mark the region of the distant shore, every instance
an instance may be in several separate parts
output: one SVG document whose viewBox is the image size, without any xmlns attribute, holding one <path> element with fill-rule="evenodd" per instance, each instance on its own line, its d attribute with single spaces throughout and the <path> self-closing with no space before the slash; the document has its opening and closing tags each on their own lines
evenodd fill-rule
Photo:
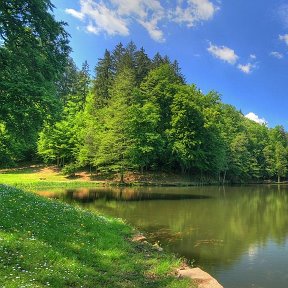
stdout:
<svg viewBox="0 0 288 288">
<path fill-rule="evenodd" d="M 142 186 L 185 187 L 194 186 L 217 185 L 224 185 L 216 179 L 211 177 L 202 177 L 202 179 L 194 175 L 194 177 L 180 174 L 164 172 L 146 172 L 142 173 L 136 172 L 125 172 L 124 183 L 120 183 L 120 177 L 118 173 L 110 174 L 99 174 L 93 173 L 83 170 L 77 171 L 73 177 L 65 176 L 57 166 L 48 166 L 41 164 L 36 165 L 28 165 L 20 167 L 0 170 L 0 184 L 9 184 L 15 186 L 24 188 L 59 187 L 75 188 L 79 187 L 124 186 Z M 275 185 L 276 184 L 288 184 L 288 181 L 278 183 L 273 181 L 261 180 L 251 180 L 237 183 L 232 183 L 236 185 L 263 184 Z M 228 182 L 226 184 L 231 185 Z"/>
</svg>

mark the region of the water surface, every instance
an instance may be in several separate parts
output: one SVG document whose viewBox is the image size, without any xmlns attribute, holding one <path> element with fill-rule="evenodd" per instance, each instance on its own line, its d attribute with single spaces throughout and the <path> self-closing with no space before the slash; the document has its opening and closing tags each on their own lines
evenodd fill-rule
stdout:
<svg viewBox="0 0 288 288">
<path fill-rule="evenodd" d="M 146 232 L 150 241 L 159 241 L 164 248 L 188 259 L 211 274 L 226 288 L 262 287 L 267 288 L 275 287 L 280 288 L 288 287 L 288 186 L 247 186 L 245 187 L 204 187 L 134 188 L 108 188 L 78 189 L 39 191 L 41 195 L 57 198 L 70 203 L 76 203 L 87 209 L 96 210 L 111 216 L 123 218 L 129 223 Z"/>
</svg>

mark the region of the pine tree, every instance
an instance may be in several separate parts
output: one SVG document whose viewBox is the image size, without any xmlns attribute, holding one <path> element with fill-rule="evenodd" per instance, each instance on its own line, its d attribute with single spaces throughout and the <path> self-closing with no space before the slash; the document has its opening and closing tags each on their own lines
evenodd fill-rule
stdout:
<svg viewBox="0 0 288 288">
<path fill-rule="evenodd" d="M 76 65 L 72 58 L 69 58 L 67 63 L 63 72 L 59 78 L 56 82 L 57 88 L 57 93 L 63 104 L 65 105 L 69 99 L 70 95 L 75 95 L 77 92 L 76 83 L 77 85 L 78 70 Z"/>
<path fill-rule="evenodd" d="M 130 116 L 129 112 L 133 99 L 133 92 L 135 84 L 134 72 L 127 68 L 118 73 L 110 92 L 111 94 L 111 99 L 109 102 L 109 106 L 103 108 L 102 115 L 105 115 L 105 119 L 103 119 L 103 123 L 101 131 L 100 130 L 95 140 L 98 146 L 93 163 L 98 169 L 104 169 L 119 172 L 121 176 L 121 182 L 123 182 L 124 172 L 129 169 L 130 164 L 129 157 L 129 148 L 130 150 L 132 140 L 129 133 L 129 120 Z"/>
<path fill-rule="evenodd" d="M 82 65 L 82 69 L 79 72 L 77 76 L 76 83 L 76 94 L 74 97 L 75 100 L 74 101 L 78 102 L 82 110 L 83 110 L 86 100 L 86 98 L 88 94 L 90 89 L 90 85 L 91 81 L 89 71 L 89 66 L 86 60 Z"/>
<path fill-rule="evenodd" d="M 109 98 L 110 100 L 109 89 L 111 88 L 113 81 L 112 58 L 110 52 L 107 50 L 105 50 L 104 58 L 103 59 L 99 59 L 98 63 L 95 68 L 95 72 L 96 74 L 92 89 L 95 99 L 95 107 L 101 108 L 107 105 Z"/>
<path fill-rule="evenodd" d="M 117 75 L 118 72 L 120 72 L 123 66 L 123 58 L 125 54 L 125 49 L 122 43 L 120 41 L 120 43 L 116 45 L 116 46 L 112 52 L 111 58 L 112 62 L 112 71 L 113 75 Z"/>
<path fill-rule="evenodd" d="M 152 67 L 151 66 L 151 61 L 148 56 L 145 52 L 144 48 L 142 47 L 140 50 L 135 52 L 135 65 L 136 81 L 136 85 L 139 86 L 140 86 L 141 83 L 148 74 Z"/>
</svg>

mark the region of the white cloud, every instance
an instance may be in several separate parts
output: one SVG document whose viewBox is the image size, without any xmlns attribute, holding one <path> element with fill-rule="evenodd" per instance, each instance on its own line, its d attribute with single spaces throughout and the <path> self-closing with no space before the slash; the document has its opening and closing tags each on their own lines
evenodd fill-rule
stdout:
<svg viewBox="0 0 288 288">
<path fill-rule="evenodd" d="M 159 28 L 158 23 L 163 19 L 165 15 L 165 11 L 160 2 L 156 0 L 110 0 L 115 6 L 116 10 L 119 15 L 129 17 L 134 16 L 137 22 L 141 24 L 147 31 L 152 39 L 158 42 L 164 42 L 165 40 L 163 31 Z"/>
<path fill-rule="evenodd" d="M 165 41 L 164 34 L 162 30 L 158 28 L 157 23 L 158 22 L 157 19 L 153 19 L 150 21 L 139 20 L 138 22 L 147 30 L 149 34 L 152 39 L 158 42 L 163 42 Z"/>
<path fill-rule="evenodd" d="M 120 35 L 125 36 L 129 35 L 129 30 L 127 26 L 127 20 L 122 18 L 114 11 L 106 7 L 106 6 L 103 2 L 97 3 L 92 0 L 80 0 L 81 9 L 81 13 L 85 15 L 89 18 L 89 24 L 86 26 L 87 32 L 95 33 L 95 32 L 99 33 L 101 31 L 105 31 L 109 35 Z M 93 26 L 93 29 L 90 28 Z"/>
<path fill-rule="evenodd" d="M 237 61 L 239 57 L 238 57 L 233 49 L 223 46 L 217 46 L 210 43 L 210 45 L 207 49 L 212 55 L 230 64 L 235 64 Z"/>
<path fill-rule="evenodd" d="M 73 9 L 65 9 L 65 12 L 68 14 L 72 15 L 72 16 L 81 20 L 83 20 L 84 16 L 84 14 Z"/>
<path fill-rule="evenodd" d="M 243 65 L 245 64 L 238 64 L 237 68 L 242 71 L 242 72 L 246 74 L 250 74 L 255 67 L 255 65 L 251 63 L 246 63 L 248 64 Z"/>
<path fill-rule="evenodd" d="M 285 35 L 279 35 L 279 39 L 282 41 L 284 41 L 288 46 L 288 34 L 283 34 Z"/>
<path fill-rule="evenodd" d="M 86 27 L 87 32 L 93 33 L 94 34 L 98 34 L 99 32 L 98 28 L 92 24 L 88 24 Z"/>
<path fill-rule="evenodd" d="M 280 16 L 280 20 L 281 20 L 285 27 L 288 27 L 288 4 L 283 4 L 282 6 L 281 4 L 278 10 L 278 15 Z"/>
<path fill-rule="evenodd" d="M 254 63 L 256 58 L 257 58 L 255 54 L 250 54 L 249 58 L 251 59 L 251 62 L 250 62 L 246 64 L 242 64 L 238 63 L 239 57 L 234 50 L 228 47 L 224 46 L 220 46 L 214 45 L 210 42 L 210 46 L 207 48 L 208 52 L 214 56 L 215 57 L 232 65 L 237 64 L 235 63 L 239 64 L 236 67 L 241 71 L 246 74 L 250 74 L 257 65 Z"/>
<path fill-rule="evenodd" d="M 219 7 L 213 4 L 211 1 L 207 0 L 189 0 L 184 3 L 183 2 L 185 1 L 178 1 L 178 4 L 175 10 L 175 12 L 172 12 L 172 16 L 174 21 L 178 23 L 184 23 L 188 26 L 186 27 L 191 27 L 195 26 L 198 22 L 206 21 L 212 19 L 214 15 L 219 9 Z"/>
<path fill-rule="evenodd" d="M 130 33 L 130 26 L 136 22 L 143 26 L 147 31 L 152 39 L 159 42 L 165 42 L 165 37 L 163 27 L 163 21 L 171 21 L 179 23 L 184 23 L 189 27 L 195 26 L 199 22 L 210 20 L 219 8 L 209 0 L 178 0 L 176 1 L 152 0 L 80 0 L 80 10 L 66 9 L 65 12 L 71 15 L 85 23 L 86 32 L 97 34 L 103 32 L 109 35 L 117 35 L 128 36 Z M 164 8 L 160 2 L 166 3 Z"/>
<path fill-rule="evenodd" d="M 251 112 L 246 115 L 244 116 L 247 118 L 257 123 L 262 124 L 267 124 L 267 121 L 263 118 L 259 118 L 259 116 L 252 112 Z"/>
<path fill-rule="evenodd" d="M 270 55 L 278 59 L 281 59 L 285 56 L 281 53 L 276 51 L 274 51 L 270 53 Z"/>
</svg>

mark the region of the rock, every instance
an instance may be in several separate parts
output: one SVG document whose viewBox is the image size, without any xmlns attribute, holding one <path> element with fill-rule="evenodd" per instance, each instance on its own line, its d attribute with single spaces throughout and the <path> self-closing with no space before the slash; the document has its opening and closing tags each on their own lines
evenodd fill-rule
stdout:
<svg viewBox="0 0 288 288">
<path fill-rule="evenodd" d="M 144 242 L 146 239 L 146 237 L 141 234 L 136 234 L 138 235 L 134 235 L 132 239 L 132 242 Z"/>
<path fill-rule="evenodd" d="M 158 245 L 160 244 L 156 243 L 154 244 L 153 245 L 153 249 L 154 247 L 157 251 L 162 252 L 163 250 L 163 248 Z"/>
<path fill-rule="evenodd" d="M 186 277 L 190 278 L 194 280 L 195 281 L 199 288 L 223 288 L 223 286 L 215 279 L 210 275 L 199 268 L 195 268 L 185 267 L 184 269 L 182 268 L 177 270 L 177 273 L 179 277 Z"/>
</svg>

